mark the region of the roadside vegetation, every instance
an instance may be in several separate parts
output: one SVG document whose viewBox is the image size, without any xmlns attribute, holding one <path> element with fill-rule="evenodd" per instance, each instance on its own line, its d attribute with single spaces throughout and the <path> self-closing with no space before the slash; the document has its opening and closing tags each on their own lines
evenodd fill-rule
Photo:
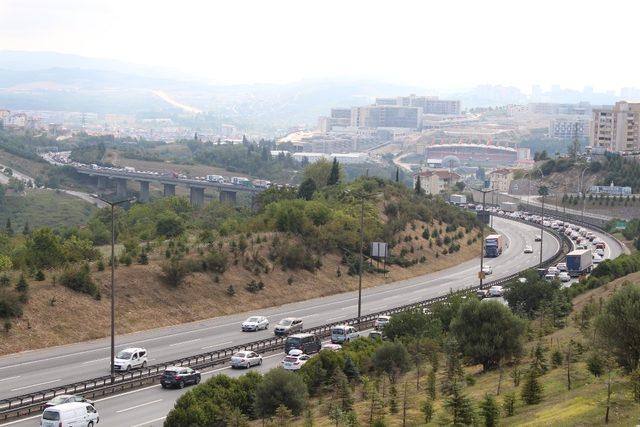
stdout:
<svg viewBox="0 0 640 427">
<path fill-rule="evenodd" d="M 592 277 L 566 289 L 541 279 L 532 271 L 524 274 L 527 284 L 516 281 L 508 286 L 508 307 L 496 301 L 476 299 L 475 295 L 452 294 L 447 301 L 435 304 L 428 311 L 414 310 L 394 315 L 384 330 L 385 339 L 363 337 L 347 344 L 338 352 L 323 350 L 295 373 L 276 368 L 262 374 L 251 372 L 238 378 L 215 376 L 180 397 L 166 419 L 165 426 L 202 425 L 382 426 L 419 425 L 632 425 L 640 413 L 640 349 L 637 342 L 637 326 L 640 321 L 640 278 L 637 273 L 625 274 L 640 268 L 639 258 L 626 256 L 599 266 Z"/>
</svg>

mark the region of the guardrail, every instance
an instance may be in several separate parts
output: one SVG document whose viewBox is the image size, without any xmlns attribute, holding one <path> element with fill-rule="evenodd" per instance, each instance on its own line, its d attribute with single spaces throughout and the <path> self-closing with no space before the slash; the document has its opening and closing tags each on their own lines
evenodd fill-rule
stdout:
<svg viewBox="0 0 640 427">
<path fill-rule="evenodd" d="M 81 394 L 86 398 L 93 398 L 113 394 L 126 389 L 131 389 L 139 386 L 156 382 L 167 367 L 172 366 L 186 366 L 198 369 L 202 369 L 226 363 L 236 351 L 249 350 L 263 353 L 272 352 L 283 349 L 286 337 L 275 337 L 270 338 L 161 363 L 152 365 L 139 370 L 117 374 L 112 384 L 110 376 L 104 376 L 10 398 L 0 400 L 0 419 L 5 420 L 19 417 L 42 411 L 46 402 L 57 395 L 66 394 Z M 411 309 L 426 307 L 435 303 L 446 300 L 448 296 L 444 295 L 361 316 L 360 319 L 356 318 L 335 322 L 304 330 L 304 332 L 316 334 L 320 337 L 327 337 L 334 326 L 343 324 L 358 325 L 361 329 L 370 327 L 379 315 L 390 315 Z M 547 229 L 561 244 L 555 255 L 544 262 L 539 266 L 543 267 L 560 262 L 569 251 L 571 247 L 571 242 L 565 235 L 558 233 L 551 229 Z M 496 285 L 502 285 L 518 277 L 523 272 L 518 272 L 503 278 L 483 284 L 482 289 Z M 480 289 L 479 284 L 458 290 L 460 292 L 470 292 Z M 530 225 L 527 221 L 511 218 L 506 219 Z"/>
</svg>

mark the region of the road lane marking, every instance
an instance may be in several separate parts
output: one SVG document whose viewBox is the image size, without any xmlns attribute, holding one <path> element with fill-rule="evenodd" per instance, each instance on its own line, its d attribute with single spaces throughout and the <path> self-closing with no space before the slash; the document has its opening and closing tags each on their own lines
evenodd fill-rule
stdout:
<svg viewBox="0 0 640 427">
<path fill-rule="evenodd" d="M 158 388 L 162 387 L 158 384 L 141 388 L 131 391 L 123 393 L 116 394 L 106 397 L 98 399 L 92 400 L 95 402 L 99 402 L 104 401 L 123 396 L 143 391 L 154 388 Z"/>
<path fill-rule="evenodd" d="M 100 358 L 102 359 L 97 359 L 81 363 L 83 364 L 81 365 L 85 365 L 98 362 L 101 361 L 109 360 L 109 358 Z"/>
<path fill-rule="evenodd" d="M 130 427 L 140 427 L 145 426 L 158 421 L 162 421 L 166 419 L 166 416 L 158 418 L 139 424 L 137 424 Z"/>
<path fill-rule="evenodd" d="M 14 379 L 20 378 L 20 376 L 15 376 L 11 377 L 0 379 L 0 382 L 6 381 Z"/>
<path fill-rule="evenodd" d="M 200 338 L 196 338 L 191 340 L 174 343 L 169 345 L 169 347 L 177 346 L 180 345 L 188 343 L 200 341 L 202 339 Z"/>
<path fill-rule="evenodd" d="M 232 344 L 232 341 L 225 341 L 227 342 L 223 342 L 207 346 L 200 348 L 203 349 L 207 349 L 212 348 L 229 344 Z"/>
<path fill-rule="evenodd" d="M 36 419 L 41 417 L 41 415 L 38 415 L 29 417 L 25 418 L 22 418 L 18 420 L 2 424 L 0 424 L 0 426 L 7 426 L 24 422 L 32 419 Z"/>
<path fill-rule="evenodd" d="M 11 391 L 17 391 L 33 387 L 49 384 L 56 382 L 61 381 L 61 379 L 55 379 L 57 380 L 53 380 L 45 382 L 34 384 L 17 388 L 11 389 Z"/>
<path fill-rule="evenodd" d="M 152 401 L 137 405 L 127 408 L 115 411 L 117 412 L 115 413 L 120 413 L 125 412 L 142 407 L 157 403 L 162 401 L 164 399 L 158 399 L 153 401 Z"/>
</svg>

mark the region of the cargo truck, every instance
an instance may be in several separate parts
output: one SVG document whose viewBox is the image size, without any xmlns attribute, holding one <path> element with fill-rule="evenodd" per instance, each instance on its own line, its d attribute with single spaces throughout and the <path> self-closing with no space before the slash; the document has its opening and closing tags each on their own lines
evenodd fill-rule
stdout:
<svg viewBox="0 0 640 427">
<path fill-rule="evenodd" d="M 452 204 L 459 205 L 463 205 L 467 203 L 466 196 L 464 195 L 456 194 L 452 194 L 450 197 L 450 201 Z"/>
<path fill-rule="evenodd" d="M 510 202 L 501 202 L 500 205 L 500 209 L 505 212 L 514 212 L 517 210 L 517 206 L 516 203 Z"/>
<path fill-rule="evenodd" d="M 503 236 L 499 234 L 488 235 L 485 239 L 484 246 L 485 257 L 497 257 L 502 254 L 503 248 Z"/>
<path fill-rule="evenodd" d="M 580 250 L 575 250 L 567 254 L 566 261 L 567 271 L 571 277 L 577 277 L 583 274 L 590 272 L 593 264 L 593 262 L 591 250 L 587 249 L 582 249 Z"/>
</svg>

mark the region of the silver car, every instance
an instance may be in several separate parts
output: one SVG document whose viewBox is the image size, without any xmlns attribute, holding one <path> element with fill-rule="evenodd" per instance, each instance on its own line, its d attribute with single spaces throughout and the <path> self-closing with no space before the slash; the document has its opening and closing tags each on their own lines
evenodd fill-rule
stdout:
<svg viewBox="0 0 640 427">
<path fill-rule="evenodd" d="M 302 319 L 298 318 L 289 317 L 281 320 L 274 328 L 274 334 L 279 336 L 282 335 L 287 335 L 300 332 L 303 330 L 303 323 Z"/>
<path fill-rule="evenodd" d="M 262 358 L 263 357 L 252 351 L 241 351 L 234 354 L 231 358 L 231 366 L 234 368 L 249 368 L 253 366 L 257 366 L 262 364 Z"/>
</svg>

